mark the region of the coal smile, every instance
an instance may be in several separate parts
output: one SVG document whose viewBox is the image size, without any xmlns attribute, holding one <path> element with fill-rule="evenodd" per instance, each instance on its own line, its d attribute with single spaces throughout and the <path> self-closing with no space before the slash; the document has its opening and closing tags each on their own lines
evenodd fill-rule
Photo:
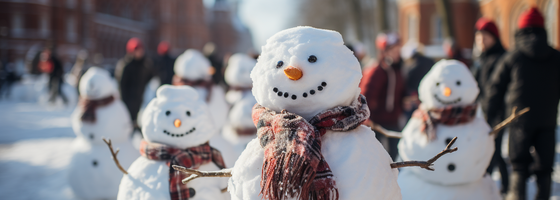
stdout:
<svg viewBox="0 0 560 200">
<path fill-rule="evenodd" d="M 439 102 L 445 105 L 453 104 L 457 103 L 461 101 L 461 100 L 460 96 L 458 99 L 451 101 L 445 101 L 441 99 L 436 95 L 438 94 L 434 94 L 435 99 Z"/>
<path fill-rule="evenodd" d="M 165 130 L 163 130 L 164 134 L 166 134 L 172 137 L 182 137 L 191 133 L 195 131 L 197 129 L 194 127 L 185 133 L 178 134 L 170 133 L 169 131 Z"/>
<path fill-rule="evenodd" d="M 327 84 L 326 82 L 322 82 L 319 86 L 318 85 L 315 91 L 315 89 L 311 89 L 307 92 L 304 92 L 300 95 L 302 96 L 305 98 L 306 98 L 310 95 L 314 95 L 318 92 L 322 91 L 326 88 Z M 291 97 L 292 100 L 296 100 L 298 97 L 298 95 L 294 94 L 289 95 L 291 94 L 288 92 L 284 92 L 279 89 L 276 87 L 274 87 L 272 91 L 278 95 L 278 97 L 282 97 L 286 98 Z"/>
</svg>

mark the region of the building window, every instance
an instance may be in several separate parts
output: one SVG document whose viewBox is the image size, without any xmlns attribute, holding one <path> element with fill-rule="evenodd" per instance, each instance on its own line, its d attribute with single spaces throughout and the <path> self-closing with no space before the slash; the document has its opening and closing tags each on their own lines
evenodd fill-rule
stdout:
<svg viewBox="0 0 560 200">
<path fill-rule="evenodd" d="M 24 30 L 23 27 L 24 22 L 23 15 L 21 14 L 15 14 L 12 16 L 11 23 L 11 33 L 13 36 L 14 37 L 23 37 Z"/>
<path fill-rule="evenodd" d="M 49 16 L 46 14 L 42 14 L 41 16 L 40 14 L 39 24 L 39 28 L 40 36 L 44 38 L 48 37 L 50 33 L 50 27 Z"/>
<path fill-rule="evenodd" d="M 72 16 L 71 16 L 66 19 L 66 31 L 67 41 L 70 42 L 75 42 L 77 38 L 76 27 L 76 21 L 74 17 Z"/>
<path fill-rule="evenodd" d="M 418 41 L 419 29 L 418 21 L 418 17 L 414 15 L 410 14 L 408 16 L 408 28 L 407 26 L 408 32 L 408 40 L 417 41 Z"/>
<path fill-rule="evenodd" d="M 74 9 L 76 6 L 76 0 L 66 0 L 66 7 L 69 9 Z"/>
<path fill-rule="evenodd" d="M 554 48 L 558 47 L 558 25 L 557 27 L 558 21 L 557 22 L 558 16 L 558 7 L 557 0 L 549 0 L 547 5 L 546 8 L 546 14 L 545 18 L 549 44 Z"/>
<path fill-rule="evenodd" d="M 439 44 L 443 43 L 444 38 L 443 33 L 443 24 L 442 20 L 440 16 L 436 14 L 434 14 L 433 16 L 432 14 L 431 26 L 432 24 L 431 35 L 432 43 L 435 44 Z"/>
</svg>

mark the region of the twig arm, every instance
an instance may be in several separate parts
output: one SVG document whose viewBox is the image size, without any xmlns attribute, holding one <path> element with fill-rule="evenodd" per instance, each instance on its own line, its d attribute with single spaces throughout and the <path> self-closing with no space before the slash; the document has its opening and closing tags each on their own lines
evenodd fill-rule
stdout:
<svg viewBox="0 0 560 200">
<path fill-rule="evenodd" d="M 379 125 L 380 124 L 373 123 L 371 129 L 377 133 L 384 135 L 389 138 L 395 138 L 399 139 L 402 138 L 402 134 L 401 132 L 393 131 L 388 130 Z"/>
<path fill-rule="evenodd" d="M 433 171 L 435 170 L 431 167 L 435 161 L 436 161 L 441 157 L 446 154 L 454 152 L 458 150 L 457 146 L 456 148 L 451 148 L 452 146 L 455 142 L 457 138 L 458 137 L 454 137 L 449 143 L 444 150 L 439 153 L 428 161 L 407 161 L 401 162 L 391 163 L 391 168 L 413 167 L 419 167 L 423 168 L 427 170 Z"/>
<path fill-rule="evenodd" d="M 182 183 L 185 184 L 195 179 L 202 177 L 232 177 L 231 173 L 232 169 L 225 169 L 218 171 L 201 171 L 193 169 L 186 168 L 182 166 L 175 165 L 171 166 L 176 170 L 184 173 L 191 174 L 190 176 L 182 180 Z"/>
<path fill-rule="evenodd" d="M 514 107 L 512 110 L 512 114 L 507 118 L 503 121 L 496 125 L 490 133 L 490 135 L 494 135 L 498 133 L 504 128 L 518 118 L 529 111 L 531 109 L 528 107 L 523 109 L 516 113 L 517 107 Z"/>
<path fill-rule="evenodd" d="M 110 139 L 108 140 L 104 138 L 101 139 L 106 143 L 109 148 L 112 155 L 112 157 L 115 163 L 120 170 L 122 172 L 127 175 L 128 175 L 128 173 L 121 165 L 118 159 L 117 160 L 117 155 L 119 151 L 119 149 L 118 149 L 115 151 L 113 150 L 112 143 Z"/>
</svg>

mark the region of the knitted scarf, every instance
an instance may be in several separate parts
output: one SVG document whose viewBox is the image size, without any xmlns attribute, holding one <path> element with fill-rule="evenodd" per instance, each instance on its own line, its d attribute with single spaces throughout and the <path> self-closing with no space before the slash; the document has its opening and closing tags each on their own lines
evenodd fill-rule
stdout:
<svg viewBox="0 0 560 200">
<path fill-rule="evenodd" d="M 202 80 L 204 79 L 199 80 L 191 81 L 193 80 L 184 79 L 176 75 L 174 75 L 172 79 L 172 85 L 178 86 L 183 85 L 187 85 L 193 87 L 202 87 L 206 89 L 207 90 L 207 94 L 205 98 L 206 103 L 207 102 L 210 102 L 211 98 L 213 83 L 211 80 Z"/>
<path fill-rule="evenodd" d="M 226 168 L 220 152 L 216 149 L 213 148 L 207 143 L 198 146 L 185 149 L 181 149 L 161 144 L 149 143 L 142 139 L 140 150 L 141 155 L 151 160 L 155 160 L 166 161 L 167 166 L 169 166 L 169 189 L 171 200 L 187 200 L 194 196 L 189 189 L 186 184 L 182 184 L 181 180 L 188 177 L 187 175 L 175 170 L 170 166 L 177 165 L 189 168 L 197 169 L 202 165 L 212 162 L 218 166 L 221 169 Z"/>
<path fill-rule="evenodd" d="M 96 100 L 89 100 L 84 98 L 80 98 L 79 100 L 79 104 L 78 105 L 82 107 L 83 112 L 81 118 L 82 121 L 91 123 L 95 123 L 96 121 L 96 115 L 95 113 L 98 107 L 102 107 L 107 105 L 113 102 L 114 100 L 114 96 L 110 96 L 105 98 Z"/>
<path fill-rule="evenodd" d="M 369 117 L 369 110 L 364 96 L 360 95 L 350 106 L 340 106 L 321 112 L 308 121 L 296 114 L 285 111 L 278 113 L 258 104 L 254 105 L 252 116 L 254 122 L 257 127 L 257 135 L 265 154 L 263 164 L 261 182 L 261 193 L 266 199 L 275 200 L 280 200 L 288 198 L 297 198 L 303 200 L 313 199 L 336 200 L 339 196 L 333 174 L 323 156 L 321 152 L 321 137 L 329 130 L 341 132 L 355 129 Z"/>
<path fill-rule="evenodd" d="M 436 133 L 436 127 L 438 124 L 451 125 L 455 125 L 470 122 L 475 118 L 477 108 L 477 104 L 473 104 L 465 106 L 451 106 L 440 108 L 436 108 L 428 110 L 423 109 L 422 105 L 413 113 L 412 117 L 420 119 L 423 122 L 420 128 L 421 131 L 427 135 L 429 141 L 433 141 L 437 138 Z"/>
</svg>

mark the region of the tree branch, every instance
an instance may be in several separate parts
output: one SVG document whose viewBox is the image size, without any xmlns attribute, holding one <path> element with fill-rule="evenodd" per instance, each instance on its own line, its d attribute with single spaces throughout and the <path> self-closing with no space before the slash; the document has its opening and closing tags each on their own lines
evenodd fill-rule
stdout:
<svg viewBox="0 0 560 200">
<path fill-rule="evenodd" d="M 522 115 L 528 112 L 530 109 L 529 107 L 525 108 L 520 111 L 516 113 L 517 107 L 513 107 L 511 115 L 503 121 L 496 125 L 490 133 L 490 135 L 494 135 L 498 133 L 504 128 Z"/>
<path fill-rule="evenodd" d="M 172 167 L 176 170 L 184 173 L 191 174 L 190 176 L 182 180 L 182 183 L 185 184 L 195 179 L 202 177 L 231 177 L 231 169 L 225 169 L 218 171 L 201 171 L 184 167 L 183 166 L 173 165 Z"/>
<path fill-rule="evenodd" d="M 374 131 L 378 133 L 380 133 L 384 135 L 389 138 L 395 138 L 399 139 L 402 138 L 402 133 L 400 132 L 387 130 L 378 124 L 374 123 L 373 124 L 371 128 Z"/>
<path fill-rule="evenodd" d="M 435 170 L 431 167 L 435 161 L 436 161 L 441 157 L 446 154 L 454 152 L 458 150 L 458 148 L 457 147 L 450 149 L 451 147 L 455 142 L 457 138 L 458 137 L 454 137 L 449 143 L 444 150 L 439 153 L 428 161 L 408 161 L 392 163 L 390 168 L 414 167 L 412 166 L 423 168 L 427 170 L 433 171 Z"/>
<path fill-rule="evenodd" d="M 107 140 L 104 138 L 101 139 L 106 143 L 110 150 L 112 155 L 112 157 L 115 163 L 122 173 L 129 175 L 128 174 L 128 173 L 120 164 L 119 160 L 117 159 L 117 155 L 119 151 L 119 149 L 116 150 L 116 153 L 113 149 L 111 139 Z"/>
</svg>

